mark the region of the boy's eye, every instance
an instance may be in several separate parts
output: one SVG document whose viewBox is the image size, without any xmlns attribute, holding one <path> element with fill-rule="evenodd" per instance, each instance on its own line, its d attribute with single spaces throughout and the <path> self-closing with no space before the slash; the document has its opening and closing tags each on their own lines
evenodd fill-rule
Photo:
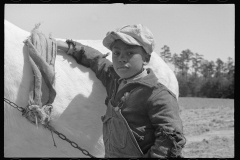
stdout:
<svg viewBox="0 0 240 160">
<path fill-rule="evenodd" d="M 119 55 L 119 53 L 117 52 L 113 52 L 114 55 Z"/>
<path fill-rule="evenodd" d="M 126 53 L 129 55 L 130 55 L 134 54 L 131 52 Z"/>
</svg>

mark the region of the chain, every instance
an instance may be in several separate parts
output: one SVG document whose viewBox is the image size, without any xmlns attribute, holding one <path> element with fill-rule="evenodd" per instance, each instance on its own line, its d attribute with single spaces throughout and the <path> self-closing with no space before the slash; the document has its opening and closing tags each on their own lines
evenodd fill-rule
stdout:
<svg viewBox="0 0 240 160">
<path fill-rule="evenodd" d="M 76 144 L 76 143 L 72 141 L 67 138 L 66 137 L 65 135 L 55 130 L 52 126 L 48 125 L 45 125 L 45 127 L 49 129 L 51 131 L 52 131 L 60 137 L 61 139 L 66 141 L 70 143 L 72 147 L 79 149 L 83 154 L 92 158 L 97 158 L 95 157 L 88 152 L 87 150 L 83 149 Z"/>
<path fill-rule="evenodd" d="M 17 106 L 15 103 L 14 103 L 5 98 L 4 97 L 4 101 L 11 105 L 13 107 L 18 109 L 19 111 L 24 112 L 26 110 L 22 107 Z"/>
<path fill-rule="evenodd" d="M 60 137 L 61 139 L 66 141 L 70 143 L 72 147 L 79 149 L 83 154 L 92 158 L 97 158 L 92 155 L 86 150 L 80 147 L 74 142 L 68 139 L 68 137 L 67 139 L 65 135 L 57 131 L 51 126 L 48 124 L 45 125 L 43 125 L 44 127 L 50 129 L 48 130 L 52 131 Z M 4 97 L 4 101 L 9 104 L 13 107 L 18 109 L 20 111 L 24 113 L 25 112 L 25 108 L 17 106 L 16 104 L 5 98 Z"/>
</svg>

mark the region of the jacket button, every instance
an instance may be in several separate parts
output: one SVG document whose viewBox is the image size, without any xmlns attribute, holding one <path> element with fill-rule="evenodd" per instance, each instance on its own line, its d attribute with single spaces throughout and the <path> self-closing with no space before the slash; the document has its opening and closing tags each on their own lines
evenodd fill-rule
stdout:
<svg viewBox="0 0 240 160">
<path fill-rule="evenodd" d="M 117 112 L 119 109 L 119 107 L 115 107 L 114 110 Z"/>
<path fill-rule="evenodd" d="M 104 116 L 101 116 L 101 120 L 103 121 L 104 120 Z"/>
</svg>

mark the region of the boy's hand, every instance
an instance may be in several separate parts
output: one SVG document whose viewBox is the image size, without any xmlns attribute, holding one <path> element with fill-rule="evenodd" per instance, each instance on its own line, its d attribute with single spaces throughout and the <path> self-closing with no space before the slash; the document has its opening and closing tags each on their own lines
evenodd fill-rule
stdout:
<svg viewBox="0 0 240 160">
<path fill-rule="evenodd" d="M 81 49 L 77 46 L 76 47 L 76 42 L 75 42 L 72 40 L 66 40 L 66 42 L 59 40 L 58 39 L 57 44 L 58 49 L 62 50 L 68 54 L 69 55 L 75 55 L 73 54 Z"/>
<path fill-rule="evenodd" d="M 77 51 L 76 46 L 76 42 L 72 40 L 67 39 L 66 42 L 68 45 L 68 51 L 66 52 L 68 55 L 72 55 Z"/>
</svg>

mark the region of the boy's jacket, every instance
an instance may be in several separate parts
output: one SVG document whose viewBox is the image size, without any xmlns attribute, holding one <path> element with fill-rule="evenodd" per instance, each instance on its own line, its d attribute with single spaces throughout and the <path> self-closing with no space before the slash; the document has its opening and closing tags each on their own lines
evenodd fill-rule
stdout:
<svg viewBox="0 0 240 160">
<path fill-rule="evenodd" d="M 187 141 L 183 135 L 183 127 L 182 122 L 179 116 L 179 108 L 177 100 L 173 93 L 163 85 L 159 83 L 157 78 L 151 69 L 147 69 L 148 75 L 137 81 L 128 84 L 117 92 L 120 78 L 116 73 L 111 62 L 105 58 L 106 56 L 94 49 L 90 47 L 82 45 L 76 41 L 78 48 L 82 48 L 73 54 L 73 56 L 78 63 L 90 68 L 94 71 L 97 77 L 105 87 L 107 92 L 107 97 L 105 101 L 106 106 L 112 97 L 112 105 L 115 106 L 122 102 L 122 114 L 127 121 L 134 134 L 135 137 L 142 151 L 146 157 L 166 158 L 169 157 L 182 157 L 181 151 Z"/>
</svg>

